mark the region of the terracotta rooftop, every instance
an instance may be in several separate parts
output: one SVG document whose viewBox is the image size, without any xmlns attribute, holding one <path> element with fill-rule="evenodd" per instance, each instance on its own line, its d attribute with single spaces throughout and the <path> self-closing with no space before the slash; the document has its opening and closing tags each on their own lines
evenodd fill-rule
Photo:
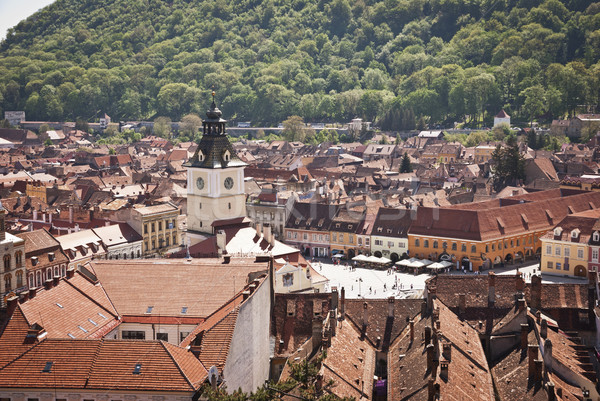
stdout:
<svg viewBox="0 0 600 401">
<path fill-rule="evenodd" d="M 205 317 L 211 314 L 241 290 L 248 282 L 248 278 L 251 273 L 268 271 L 268 262 L 257 262 L 252 258 L 231 258 L 230 263 L 225 264 L 220 259 L 201 259 L 183 260 L 179 259 L 157 260 L 151 264 L 143 260 L 127 260 L 93 261 L 88 265 L 102 285 L 119 314 L 132 316 L 185 317 Z M 184 307 L 188 308 L 182 313 Z"/>
<path fill-rule="evenodd" d="M 119 325 L 119 319 L 115 310 L 110 303 L 105 293 L 99 288 L 95 291 L 85 292 L 89 287 L 89 281 L 78 272 L 71 279 L 61 278 L 56 286 L 49 289 L 38 289 L 34 298 L 29 299 L 18 306 L 27 321 L 31 325 L 36 323 L 45 329 L 49 338 L 101 338 Z"/>
<path fill-rule="evenodd" d="M 195 392 L 207 378 L 207 372 L 200 362 L 188 351 L 160 341 L 92 340 L 50 339 L 42 341 L 0 370 L 0 388 L 48 388 L 106 390 L 124 390 L 174 391 Z"/>
</svg>

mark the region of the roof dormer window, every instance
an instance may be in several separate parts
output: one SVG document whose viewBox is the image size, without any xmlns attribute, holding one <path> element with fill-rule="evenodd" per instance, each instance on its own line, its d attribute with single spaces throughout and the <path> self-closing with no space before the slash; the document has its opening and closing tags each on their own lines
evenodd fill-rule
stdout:
<svg viewBox="0 0 600 401">
<path fill-rule="evenodd" d="M 561 227 L 556 227 L 554 230 L 554 236 L 560 236 L 562 235 L 562 231 L 563 231 Z"/>
<path fill-rule="evenodd" d="M 230 154 L 229 150 L 225 150 L 223 154 L 223 160 L 226 162 L 230 161 L 231 156 L 231 152 Z"/>
<path fill-rule="evenodd" d="M 597 231 L 593 233 L 593 241 L 598 242 L 600 239 L 600 233 Z"/>
<path fill-rule="evenodd" d="M 579 229 L 575 229 L 571 231 L 571 238 L 573 239 L 577 239 L 579 237 L 580 231 Z"/>
<path fill-rule="evenodd" d="M 201 151 L 203 150 L 199 150 L 198 153 L 198 160 L 200 161 L 204 161 L 205 156 L 203 152 Z"/>
</svg>

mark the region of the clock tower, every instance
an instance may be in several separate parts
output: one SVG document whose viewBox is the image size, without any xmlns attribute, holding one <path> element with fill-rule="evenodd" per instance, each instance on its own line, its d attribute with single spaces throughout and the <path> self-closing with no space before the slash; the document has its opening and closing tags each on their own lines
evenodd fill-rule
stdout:
<svg viewBox="0 0 600 401">
<path fill-rule="evenodd" d="M 214 100 L 215 92 L 212 92 L 213 101 L 206 114 L 207 118 L 203 122 L 203 135 L 194 156 L 184 165 L 187 169 L 187 217 L 188 235 L 194 243 L 194 232 L 200 234 L 213 234 L 212 224 L 216 221 L 246 217 L 244 181 L 244 168 L 247 164 L 240 160 L 228 139 L 226 132 L 226 120 L 221 118 L 222 113 L 217 107 Z"/>
</svg>

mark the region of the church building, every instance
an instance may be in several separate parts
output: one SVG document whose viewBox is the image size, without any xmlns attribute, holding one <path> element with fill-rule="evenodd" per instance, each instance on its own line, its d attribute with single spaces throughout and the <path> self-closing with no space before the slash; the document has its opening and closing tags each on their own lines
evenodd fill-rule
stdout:
<svg viewBox="0 0 600 401">
<path fill-rule="evenodd" d="M 188 215 L 187 219 L 188 235 L 191 246 L 204 238 L 208 234 L 215 234 L 215 227 L 225 226 L 229 223 L 242 222 L 246 217 L 244 178 L 244 169 L 247 164 L 238 157 L 226 134 L 226 120 L 221 118 L 222 113 L 216 105 L 214 99 L 216 93 L 212 92 L 213 101 L 206 114 L 207 118 L 203 122 L 203 135 L 194 156 L 184 165 L 188 170 L 187 177 L 187 205 Z"/>
</svg>

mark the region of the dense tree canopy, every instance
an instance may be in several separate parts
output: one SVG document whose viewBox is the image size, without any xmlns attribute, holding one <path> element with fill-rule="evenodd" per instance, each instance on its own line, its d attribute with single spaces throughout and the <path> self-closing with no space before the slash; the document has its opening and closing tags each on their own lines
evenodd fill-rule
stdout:
<svg viewBox="0 0 600 401">
<path fill-rule="evenodd" d="M 465 120 L 475 126 L 487 122 L 502 108 L 520 121 L 567 116 L 600 102 L 600 3 L 577 0 L 376 0 L 368 1 L 244 0 L 58 0 L 8 31 L 7 39 L 0 44 L 0 110 L 25 110 L 29 120 L 93 119 L 105 112 L 115 119 L 152 119 L 164 115 L 175 121 L 191 113 L 202 115 L 214 86 L 218 101 L 230 119 L 275 124 L 297 114 L 307 121 L 346 121 L 357 116 L 390 129 L 411 129 L 422 115 L 430 124 Z"/>
</svg>

